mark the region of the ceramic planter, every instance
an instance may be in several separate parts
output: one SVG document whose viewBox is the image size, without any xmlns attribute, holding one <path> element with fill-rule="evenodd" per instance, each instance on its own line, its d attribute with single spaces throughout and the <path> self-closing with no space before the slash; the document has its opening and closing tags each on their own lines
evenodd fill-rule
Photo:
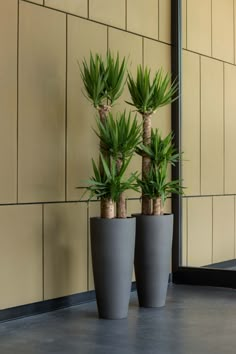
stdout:
<svg viewBox="0 0 236 354">
<path fill-rule="evenodd" d="M 126 318 L 128 313 L 128 308 L 130 296 L 134 256 L 135 236 L 135 228 L 136 220 L 134 217 L 125 219 L 112 219 L 90 218 L 91 242 L 92 260 L 94 277 L 95 289 L 98 309 L 99 317 L 107 319 L 117 319 Z"/>
<path fill-rule="evenodd" d="M 140 306 L 145 307 L 160 307 L 165 306 L 170 268 L 172 246 L 173 230 L 173 214 L 168 215 L 155 216 L 143 215 L 136 215 L 136 233 L 135 256 L 135 269 L 137 292 Z"/>
</svg>

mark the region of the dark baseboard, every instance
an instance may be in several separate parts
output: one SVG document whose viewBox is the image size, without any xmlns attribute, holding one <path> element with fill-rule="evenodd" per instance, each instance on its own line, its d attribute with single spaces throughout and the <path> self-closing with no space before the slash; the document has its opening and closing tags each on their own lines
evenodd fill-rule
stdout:
<svg viewBox="0 0 236 354">
<path fill-rule="evenodd" d="M 90 302 L 95 301 L 96 297 L 95 291 L 90 291 L 81 293 L 44 301 L 23 305 L 2 310 L 0 310 L 0 322 L 2 322 L 20 318 L 25 317 L 31 316 L 44 313 L 61 309 Z M 136 282 L 132 282 L 131 291 L 136 291 Z M 169 275 L 169 283 L 173 282 L 172 281 L 172 274 Z"/>
<path fill-rule="evenodd" d="M 23 305 L 6 309 L 0 310 L 0 322 L 7 321 L 19 318 L 31 316 L 48 312 L 72 306 L 78 305 L 89 302 L 94 301 L 96 298 L 95 291 L 90 291 L 68 296 L 58 298 L 49 300 L 42 301 L 30 304 Z M 133 282 L 131 287 L 131 291 L 136 291 L 136 284 L 137 283 Z"/>
<path fill-rule="evenodd" d="M 233 259 L 225 261 L 212 264 L 206 265 L 205 264 L 204 268 L 219 268 L 219 269 L 223 268 L 221 269 L 236 267 L 236 259 Z"/>
<path fill-rule="evenodd" d="M 209 286 L 217 287 L 236 288 L 236 282 L 235 271 L 233 270 L 214 268 L 208 268 L 180 267 L 177 272 L 173 273 L 173 283 L 178 284 L 194 285 Z"/>
</svg>

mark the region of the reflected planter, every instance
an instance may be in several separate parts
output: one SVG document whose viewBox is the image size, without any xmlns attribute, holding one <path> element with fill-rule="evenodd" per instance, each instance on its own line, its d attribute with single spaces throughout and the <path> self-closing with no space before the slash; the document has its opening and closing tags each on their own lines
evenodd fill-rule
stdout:
<svg viewBox="0 0 236 354">
<path fill-rule="evenodd" d="M 91 242 L 92 260 L 95 288 L 98 311 L 100 318 L 109 319 L 121 319 L 127 317 L 130 297 L 134 257 L 135 237 L 135 229 L 136 219 L 133 217 L 125 219 L 113 219 L 91 218 L 90 222 Z"/>
<path fill-rule="evenodd" d="M 135 270 L 136 282 L 139 304 L 142 307 L 161 307 L 165 305 L 170 269 L 173 233 L 173 214 L 166 214 L 161 216 L 145 215 L 136 215 L 136 233 L 135 256 Z"/>
</svg>

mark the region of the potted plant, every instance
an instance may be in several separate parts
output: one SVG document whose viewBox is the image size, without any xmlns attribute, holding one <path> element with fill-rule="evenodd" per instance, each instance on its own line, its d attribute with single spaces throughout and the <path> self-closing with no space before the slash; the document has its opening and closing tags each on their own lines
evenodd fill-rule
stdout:
<svg viewBox="0 0 236 354">
<path fill-rule="evenodd" d="M 136 148 L 140 141 L 141 131 L 136 119 L 131 119 L 131 115 L 124 112 L 114 117 L 110 111 L 112 106 L 121 95 L 125 80 L 125 58 L 120 65 L 118 53 L 115 59 L 109 52 L 104 61 L 101 56 L 91 54 L 89 64 L 84 60 L 81 70 L 81 74 L 85 89 L 85 93 L 99 113 L 97 124 L 96 134 L 100 139 L 100 155 L 97 163 L 92 159 L 93 171 L 93 176 L 89 179 L 87 189 L 90 193 L 89 199 L 96 197 L 101 203 L 101 212 L 100 217 L 90 218 L 90 228 L 92 259 L 95 288 L 99 317 L 109 319 L 118 319 L 127 317 L 131 286 L 135 239 L 135 227 L 136 221 L 134 217 L 126 218 L 126 204 L 124 192 L 128 189 L 137 190 L 137 172 L 127 176 L 127 168 Z M 115 204 L 116 206 L 116 217 L 115 214 Z"/>
<path fill-rule="evenodd" d="M 169 74 L 163 75 L 162 70 L 158 70 L 155 74 L 153 80 L 150 79 L 150 70 L 147 68 L 143 69 L 140 65 L 137 70 L 137 76 L 135 80 L 129 73 L 128 78 L 128 85 L 132 102 L 128 102 L 142 115 L 143 121 L 143 141 L 137 152 L 142 156 L 142 179 L 138 180 L 140 186 L 142 191 L 142 213 L 136 216 L 135 272 L 138 296 L 140 306 L 147 307 L 160 307 L 165 305 L 169 274 L 171 255 L 173 227 L 173 214 L 168 215 L 163 212 L 165 202 L 167 197 L 174 193 L 182 193 L 182 188 L 179 180 L 173 181 L 168 181 L 168 167 L 176 163 L 180 157 L 174 147 L 172 133 L 163 139 L 158 131 L 151 128 L 151 118 L 158 108 L 171 103 L 174 99 L 177 89 L 175 82 L 171 84 L 171 77 Z"/>
</svg>

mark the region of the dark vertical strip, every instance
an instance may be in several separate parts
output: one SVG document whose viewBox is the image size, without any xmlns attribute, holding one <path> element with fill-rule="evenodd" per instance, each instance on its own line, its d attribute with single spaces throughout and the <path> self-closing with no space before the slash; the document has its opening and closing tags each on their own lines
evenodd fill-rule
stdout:
<svg viewBox="0 0 236 354">
<path fill-rule="evenodd" d="M 67 136 L 68 127 L 67 110 L 67 98 L 68 80 L 68 15 L 66 15 L 66 39 L 65 37 L 66 43 L 66 54 L 65 58 L 66 62 L 65 73 L 65 199 L 67 202 L 67 153 L 68 149 L 67 144 L 68 141 Z"/>
<path fill-rule="evenodd" d="M 17 9 L 17 94 L 16 92 L 17 96 L 17 115 L 16 120 L 17 118 L 16 127 L 16 165 L 17 163 L 16 170 L 16 201 L 18 204 L 19 198 L 18 184 L 19 176 L 19 161 L 18 163 L 19 157 L 19 35 L 20 23 L 19 25 L 20 17 L 20 9 L 19 11 L 20 4 L 19 0 L 18 0 Z"/>
<path fill-rule="evenodd" d="M 176 148 L 180 153 L 181 149 L 181 103 L 182 73 L 181 69 L 182 49 L 182 23 L 181 19 L 182 15 L 182 0 L 171 0 L 171 37 L 172 41 L 171 54 L 171 59 L 172 75 L 174 79 L 176 78 L 178 85 L 178 98 L 172 105 L 172 129 L 174 133 L 174 141 Z M 182 243 L 181 241 L 182 237 L 182 196 L 173 196 L 172 201 L 172 209 L 174 216 L 173 250 L 172 265 L 173 272 L 177 271 L 180 264 L 180 260 L 182 259 L 182 251 L 181 247 Z M 181 160 L 172 170 L 172 179 L 182 179 L 181 166 Z"/>
<path fill-rule="evenodd" d="M 188 233 L 189 226 L 188 217 L 189 215 L 188 210 L 188 206 L 189 202 L 188 204 L 189 199 L 187 197 L 186 202 L 186 215 L 185 213 L 186 221 L 186 265 L 187 267 L 189 262 L 188 261 L 189 256 L 188 254 L 189 242 L 188 237 L 189 231 Z"/>
<path fill-rule="evenodd" d="M 90 0 L 87 0 L 87 14 L 89 20 L 90 14 Z"/>
<path fill-rule="evenodd" d="M 225 159 L 226 155 L 225 150 L 226 141 L 225 130 L 225 96 L 225 65 L 223 62 L 223 194 L 225 194 Z"/>
<path fill-rule="evenodd" d="M 202 138 L 201 140 L 202 134 L 202 109 L 201 88 L 202 84 L 201 79 L 201 56 L 199 56 L 199 82 L 199 93 L 200 113 L 200 123 L 199 121 L 200 127 L 200 138 L 199 136 L 200 142 L 200 157 L 199 155 L 200 163 L 200 167 L 199 165 L 200 171 L 200 196 L 202 192 L 202 158 L 201 160 L 202 152 Z"/>
<path fill-rule="evenodd" d="M 45 251 L 44 246 L 44 204 L 42 204 L 42 297 L 44 301 L 45 299 L 45 295 L 44 282 L 45 284 L 44 280 L 45 276 L 44 258 Z"/>
<path fill-rule="evenodd" d="M 236 255 L 235 252 L 235 235 L 236 237 L 235 233 L 236 229 L 235 227 L 236 223 L 235 216 L 235 195 L 234 198 L 234 259 Z"/>
<path fill-rule="evenodd" d="M 89 202 L 87 202 L 87 289 L 89 292 L 90 282 L 90 217 Z"/>
<path fill-rule="evenodd" d="M 158 40 L 160 40 L 160 0 L 158 0 L 158 5 L 157 3 L 158 9 Z"/>
<path fill-rule="evenodd" d="M 211 199 L 212 209 L 212 236 L 211 251 L 211 261 L 213 265 L 213 254 L 214 238 L 214 198 L 213 195 Z"/>
</svg>

